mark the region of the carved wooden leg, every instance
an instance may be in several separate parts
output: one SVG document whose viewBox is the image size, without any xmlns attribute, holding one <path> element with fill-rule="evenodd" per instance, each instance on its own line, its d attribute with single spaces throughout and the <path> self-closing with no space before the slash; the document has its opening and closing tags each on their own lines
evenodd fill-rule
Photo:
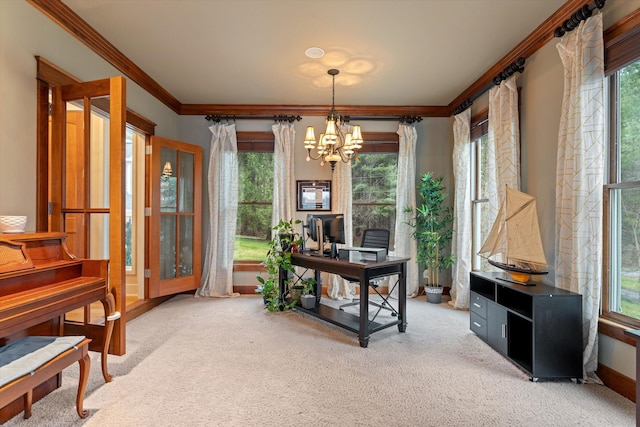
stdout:
<svg viewBox="0 0 640 427">
<path fill-rule="evenodd" d="M 76 400 L 77 412 L 80 418 L 85 418 L 89 415 L 89 411 L 83 409 L 83 405 L 84 395 L 88 379 L 90 368 L 90 356 L 86 353 L 82 358 L 78 360 L 79 363 L 80 375 L 78 387 L 77 399 Z"/>
<path fill-rule="evenodd" d="M 23 403 L 24 401 L 24 419 L 27 419 L 31 417 L 32 413 L 32 408 L 33 390 L 29 390 L 26 394 L 25 392 Z"/>
<path fill-rule="evenodd" d="M 107 358 L 110 341 L 114 326 L 114 322 L 121 317 L 120 313 L 114 310 L 115 306 L 115 300 L 112 293 L 108 293 L 105 298 L 101 301 L 105 311 L 105 323 L 104 340 L 101 358 L 102 371 L 105 382 L 110 382 L 114 376 L 108 373 Z"/>
</svg>

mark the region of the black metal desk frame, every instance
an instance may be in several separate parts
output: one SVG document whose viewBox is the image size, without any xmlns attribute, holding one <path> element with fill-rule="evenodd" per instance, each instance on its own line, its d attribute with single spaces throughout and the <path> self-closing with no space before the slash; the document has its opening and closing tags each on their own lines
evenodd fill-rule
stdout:
<svg viewBox="0 0 640 427">
<path fill-rule="evenodd" d="M 406 332 L 406 264 L 411 258 L 393 257 L 389 256 L 385 261 L 377 262 L 352 262 L 324 257 L 295 253 L 292 257 L 292 265 L 314 270 L 316 303 L 314 309 L 305 309 L 297 305 L 294 309 L 338 326 L 358 334 L 360 346 L 364 348 L 368 346 L 370 334 L 392 326 L 397 325 L 399 332 Z M 358 282 L 360 287 L 360 315 L 358 316 L 321 304 L 321 298 L 322 284 L 320 278 L 321 271 L 336 274 L 350 280 Z M 384 323 L 369 320 L 369 295 L 368 288 L 370 280 L 375 278 L 389 276 L 398 274 L 398 316 L 392 321 Z M 287 277 L 281 269 L 279 277 L 279 284 L 280 294 L 283 299 L 287 292 Z"/>
</svg>

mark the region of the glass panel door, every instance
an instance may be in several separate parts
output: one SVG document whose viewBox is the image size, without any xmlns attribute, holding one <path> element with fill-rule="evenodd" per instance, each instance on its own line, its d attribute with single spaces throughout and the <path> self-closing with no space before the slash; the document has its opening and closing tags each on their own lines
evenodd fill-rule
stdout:
<svg viewBox="0 0 640 427">
<path fill-rule="evenodd" d="M 200 240 L 201 218 L 201 201 L 202 151 L 200 147 L 153 136 L 152 141 L 152 150 L 150 186 L 152 194 L 152 211 L 150 223 L 149 262 L 150 271 L 149 288 L 149 297 L 156 297 L 195 289 L 200 286 L 201 245 Z"/>
</svg>

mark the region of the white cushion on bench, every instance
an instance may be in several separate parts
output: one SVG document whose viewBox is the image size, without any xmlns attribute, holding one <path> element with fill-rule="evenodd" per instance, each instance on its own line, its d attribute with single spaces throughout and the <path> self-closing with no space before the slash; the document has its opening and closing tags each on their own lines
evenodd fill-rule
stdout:
<svg viewBox="0 0 640 427">
<path fill-rule="evenodd" d="M 43 336 L 29 336 L 9 344 L 0 348 L 0 387 L 26 374 L 34 371 L 39 367 L 81 342 L 86 337 L 82 336 L 67 336 L 63 337 Z"/>
</svg>

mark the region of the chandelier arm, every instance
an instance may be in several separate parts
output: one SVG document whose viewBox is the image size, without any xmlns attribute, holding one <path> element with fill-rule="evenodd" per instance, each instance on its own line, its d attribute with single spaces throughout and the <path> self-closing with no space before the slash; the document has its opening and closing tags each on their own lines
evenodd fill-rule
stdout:
<svg viewBox="0 0 640 427">
<path fill-rule="evenodd" d="M 322 158 L 323 158 L 323 156 L 322 154 L 318 154 L 317 157 L 315 157 L 311 154 L 312 150 L 313 149 L 307 149 L 309 158 L 313 160 L 318 160 Z"/>
<path fill-rule="evenodd" d="M 344 153 L 342 148 L 341 148 L 337 150 L 336 150 L 339 154 L 342 160 L 342 162 L 347 163 L 352 159 L 353 155 L 347 155 Z"/>
</svg>

